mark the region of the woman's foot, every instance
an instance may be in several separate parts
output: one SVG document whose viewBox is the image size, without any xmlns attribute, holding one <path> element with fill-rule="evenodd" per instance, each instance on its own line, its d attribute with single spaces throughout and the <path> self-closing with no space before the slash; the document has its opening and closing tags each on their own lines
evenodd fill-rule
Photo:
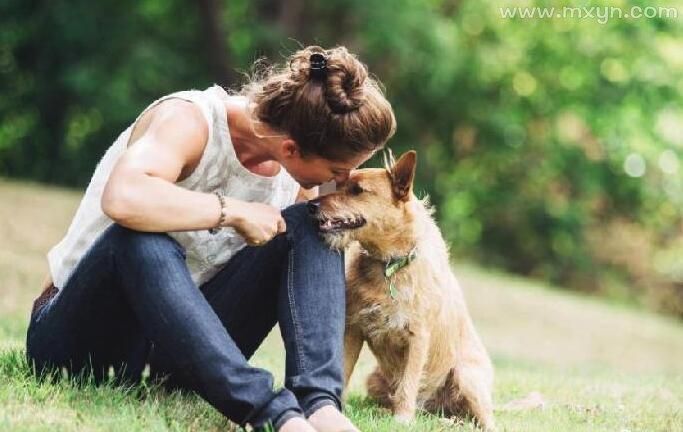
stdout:
<svg viewBox="0 0 683 432">
<path fill-rule="evenodd" d="M 311 423 L 317 432 L 360 432 L 359 429 L 354 426 L 349 419 L 342 414 L 334 405 L 325 405 L 314 412 L 307 420 Z"/>
<path fill-rule="evenodd" d="M 311 424 L 301 417 L 294 417 L 284 423 L 278 430 L 278 432 L 318 432 Z"/>
</svg>

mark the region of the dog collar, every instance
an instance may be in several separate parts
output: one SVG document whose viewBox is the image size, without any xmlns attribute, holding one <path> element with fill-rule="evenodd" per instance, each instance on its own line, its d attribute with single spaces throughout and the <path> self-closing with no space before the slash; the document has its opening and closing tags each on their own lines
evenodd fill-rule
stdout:
<svg viewBox="0 0 683 432">
<path fill-rule="evenodd" d="M 384 274 L 386 278 L 393 276 L 397 271 L 403 268 L 409 264 L 415 259 L 416 255 L 416 247 L 414 247 L 407 255 L 399 257 L 392 257 L 385 263 L 385 267 Z"/>
<path fill-rule="evenodd" d="M 415 245 L 407 255 L 398 257 L 392 257 L 387 261 L 385 263 L 384 275 L 386 280 L 388 284 L 389 293 L 392 299 L 396 298 L 395 297 L 395 286 L 393 282 L 392 277 L 395 273 L 408 265 L 416 258 L 417 252 L 417 248 Z"/>
</svg>

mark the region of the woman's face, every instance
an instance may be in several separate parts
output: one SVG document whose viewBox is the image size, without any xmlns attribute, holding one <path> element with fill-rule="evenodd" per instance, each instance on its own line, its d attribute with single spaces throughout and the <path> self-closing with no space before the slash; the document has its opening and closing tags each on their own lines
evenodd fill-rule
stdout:
<svg viewBox="0 0 683 432">
<path fill-rule="evenodd" d="M 312 155 L 302 157 L 295 143 L 290 140 L 285 140 L 291 142 L 295 148 L 287 148 L 287 143 L 283 143 L 283 150 L 284 157 L 281 162 L 287 171 L 303 188 L 308 189 L 329 181 L 334 180 L 337 184 L 341 184 L 345 183 L 349 176 L 351 170 L 355 169 L 366 161 L 372 156 L 373 152 L 370 151 L 356 155 L 345 161 L 333 161 L 320 157 Z"/>
</svg>

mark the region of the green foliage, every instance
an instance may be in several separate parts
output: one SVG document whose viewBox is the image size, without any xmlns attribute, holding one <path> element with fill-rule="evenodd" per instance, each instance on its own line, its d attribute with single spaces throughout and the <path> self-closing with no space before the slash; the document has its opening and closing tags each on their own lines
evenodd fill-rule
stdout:
<svg viewBox="0 0 683 432">
<path fill-rule="evenodd" d="M 417 10 L 412 1 L 393 8 L 372 8 L 373 22 L 393 23 L 385 27 L 373 26 L 359 38 L 367 42 L 367 52 L 386 52 L 379 65 L 391 65 L 379 73 L 387 84 L 400 121 L 396 144 L 401 148 L 417 147 L 421 156 L 421 185 L 435 197 L 442 225 L 457 253 L 474 255 L 483 262 L 526 274 L 532 274 L 583 290 L 610 290 L 609 268 L 644 292 L 669 291 L 662 304 L 683 298 L 680 282 L 651 266 L 653 258 L 645 250 L 668 249 L 681 235 L 683 181 L 677 166 L 683 142 L 682 88 L 683 50 L 681 19 L 613 19 L 601 24 L 597 19 L 502 19 L 497 1 L 465 1 L 452 8 L 452 2 L 433 2 L 433 8 Z M 637 225 L 647 246 L 625 252 L 630 255 L 616 260 L 606 252 L 628 246 L 618 228 L 625 221 Z M 557 2 L 528 2 L 508 6 L 563 6 Z M 632 263 L 648 262 L 646 272 L 634 271 Z M 627 11 L 630 4 L 612 2 Z"/>
<path fill-rule="evenodd" d="M 190 5 L 180 1 L 113 1 L 29 2 L 9 0 L 3 3 L 0 21 L 0 91 L 3 95 L 0 110 L 0 173 L 50 182 L 83 186 L 87 183 L 98 160 L 117 135 L 132 121 L 139 110 L 170 88 L 201 85 L 208 80 L 208 73 L 191 61 L 202 41 L 194 29 L 199 25 Z"/>
<path fill-rule="evenodd" d="M 419 154 L 418 190 L 430 193 L 437 205 L 439 220 L 456 253 L 524 274 L 534 275 L 586 291 L 599 291 L 633 299 L 634 293 L 619 287 L 631 284 L 655 304 L 683 304 L 681 273 L 673 258 L 681 249 L 683 182 L 679 167 L 683 137 L 683 18 L 600 19 L 596 18 L 503 19 L 500 7 L 569 6 L 565 2 L 545 1 L 509 2 L 508 6 L 492 0 L 395 0 L 388 8 L 386 2 L 361 0 L 318 2 L 218 1 L 222 35 L 231 70 L 247 71 L 254 60 L 263 55 L 277 61 L 301 44 L 348 45 L 385 84 L 399 121 L 399 131 L 391 146 L 396 150 L 416 148 Z M 211 72 L 215 58 L 197 3 L 177 0 L 43 2 L 6 0 L 0 7 L 0 174 L 84 187 L 101 154 L 144 106 L 161 95 L 183 88 L 203 88 L 215 81 L 238 86 Z M 614 1 L 595 6 L 630 8 L 632 3 Z M 669 2 L 683 15 L 682 2 Z"/>
</svg>

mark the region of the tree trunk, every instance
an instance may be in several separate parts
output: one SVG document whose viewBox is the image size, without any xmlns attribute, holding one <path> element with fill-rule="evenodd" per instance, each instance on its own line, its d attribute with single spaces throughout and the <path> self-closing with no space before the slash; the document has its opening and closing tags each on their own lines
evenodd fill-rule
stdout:
<svg viewBox="0 0 683 432">
<path fill-rule="evenodd" d="M 222 85 L 228 86 L 237 82 L 238 75 L 232 68 L 228 49 L 225 42 L 227 35 L 222 26 L 222 8 L 219 0 L 197 0 L 196 3 L 198 7 L 202 24 L 202 28 L 208 48 L 209 62 L 211 66 L 216 82 Z"/>
</svg>

